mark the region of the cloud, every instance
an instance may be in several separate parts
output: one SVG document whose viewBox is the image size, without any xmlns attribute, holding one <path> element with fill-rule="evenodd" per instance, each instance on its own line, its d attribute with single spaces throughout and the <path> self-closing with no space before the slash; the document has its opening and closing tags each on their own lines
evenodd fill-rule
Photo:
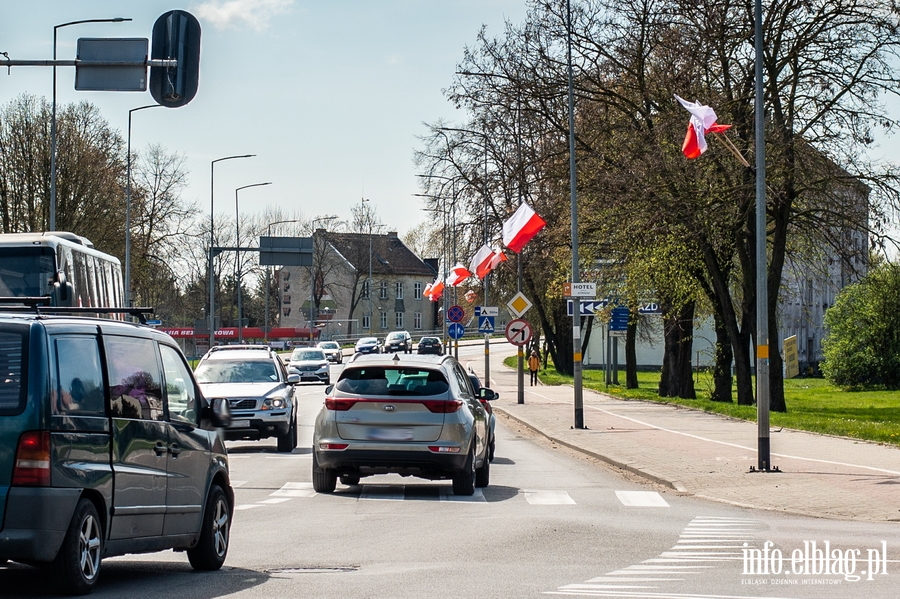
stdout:
<svg viewBox="0 0 900 599">
<path fill-rule="evenodd" d="M 239 28 L 244 25 L 248 25 L 257 31 L 261 31 L 267 28 L 271 19 L 278 15 L 288 12 L 296 0 L 208 0 L 194 7 L 194 13 L 201 22 L 210 22 L 218 29 Z"/>
</svg>

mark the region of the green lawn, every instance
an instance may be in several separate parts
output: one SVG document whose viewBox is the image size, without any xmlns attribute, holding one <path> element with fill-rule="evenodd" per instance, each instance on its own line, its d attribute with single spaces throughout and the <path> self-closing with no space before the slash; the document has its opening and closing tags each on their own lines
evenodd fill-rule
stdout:
<svg viewBox="0 0 900 599">
<path fill-rule="evenodd" d="M 783 427 L 868 440 L 900 446 L 900 391 L 844 391 L 819 378 L 797 378 L 784 381 L 787 413 L 770 412 L 770 423 L 773 428 Z M 735 403 L 712 402 L 707 399 L 712 385 L 711 377 L 706 372 L 695 376 L 696 400 L 661 398 L 656 393 L 659 381 L 659 372 L 638 372 L 639 389 L 624 389 L 625 371 L 618 372 L 621 385 L 605 385 L 602 371 L 585 369 L 582 377 L 584 387 L 607 393 L 618 398 L 670 403 L 752 421 L 756 421 L 756 406 L 739 406 Z M 540 372 L 539 378 L 545 385 L 572 384 L 572 378 L 558 374 L 555 370 L 550 368 Z M 504 361 L 509 366 L 515 367 L 515 356 Z"/>
</svg>

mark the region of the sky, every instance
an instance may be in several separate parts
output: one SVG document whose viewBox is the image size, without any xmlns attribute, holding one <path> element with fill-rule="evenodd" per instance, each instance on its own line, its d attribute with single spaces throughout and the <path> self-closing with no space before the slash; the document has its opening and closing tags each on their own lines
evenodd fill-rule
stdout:
<svg viewBox="0 0 900 599">
<path fill-rule="evenodd" d="M 525 0 L 187 0 L 181 7 L 159 0 L 28 0 L 0 0 L 0 50 L 13 59 L 52 59 L 54 26 L 74 20 L 125 17 L 132 22 L 75 25 L 58 29 L 57 59 L 74 59 L 78 37 L 150 38 L 155 19 L 176 7 L 197 16 L 202 29 L 199 91 L 186 107 L 149 109 L 133 113 L 131 143 L 137 152 L 154 143 L 184 155 L 190 182 L 184 196 L 208 215 L 210 208 L 210 162 L 224 156 L 253 154 L 257 157 L 219 162 L 215 167 L 215 215 L 233 217 L 235 188 L 268 181 L 273 184 L 244 190 L 239 194 L 241 215 L 261 214 L 270 206 L 307 219 L 331 214 L 348 220 L 351 206 L 367 197 L 389 230 L 402 234 L 427 218 L 422 207 L 413 156 L 427 130 L 425 123 L 462 121 L 465 117 L 447 101 L 441 91 L 450 85 L 465 47 L 473 44 L 482 25 L 494 36 L 503 33 L 505 19 L 520 24 L 526 13 Z M 87 100 L 97 105 L 108 122 L 126 138 L 129 109 L 155 103 L 148 92 L 75 92 L 73 67 L 57 67 L 57 106 Z M 14 67 L 9 71 L 0 68 L 0 105 L 24 93 L 52 98 L 52 70 L 48 67 Z"/>
</svg>

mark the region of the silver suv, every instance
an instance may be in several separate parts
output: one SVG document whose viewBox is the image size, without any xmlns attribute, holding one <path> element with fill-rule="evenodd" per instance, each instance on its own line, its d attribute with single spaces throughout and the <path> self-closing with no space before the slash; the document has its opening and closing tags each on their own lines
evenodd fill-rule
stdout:
<svg viewBox="0 0 900 599">
<path fill-rule="evenodd" d="M 294 386 L 301 380 L 297 374 L 288 374 L 282 361 L 276 353 L 267 346 L 257 345 L 216 346 L 202 357 L 195 370 L 195 375 L 199 385 L 206 397 L 223 397 L 228 399 L 232 417 L 231 425 L 225 431 L 225 438 L 229 440 L 276 437 L 278 452 L 290 452 L 297 446 L 297 411 L 294 399 Z"/>
<path fill-rule="evenodd" d="M 321 494 L 335 491 L 338 476 L 343 484 L 356 485 L 362 477 L 379 474 L 394 473 L 434 480 L 451 479 L 454 495 L 472 495 L 477 487 L 488 487 L 490 468 L 487 414 L 479 399 L 491 400 L 496 396 L 490 389 L 482 388 L 477 395 L 465 371 L 453 357 L 398 355 L 355 355 L 343 370 L 337 383 L 327 391 L 324 405 L 315 422 L 312 457 L 313 489 Z"/>
</svg>

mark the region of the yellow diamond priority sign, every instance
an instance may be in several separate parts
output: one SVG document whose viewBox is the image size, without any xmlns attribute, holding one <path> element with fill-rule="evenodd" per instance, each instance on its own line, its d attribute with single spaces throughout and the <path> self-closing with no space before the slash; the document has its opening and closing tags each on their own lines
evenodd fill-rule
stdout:
<svg viewBox="0 0 900 599">
<path fill-rule="evenodd" d="M 523 293 L 519 292 L 506 304 L 509 309 L 517 318 L 520 317 L 532 307 L 532 303 Z"/>
</svg>

